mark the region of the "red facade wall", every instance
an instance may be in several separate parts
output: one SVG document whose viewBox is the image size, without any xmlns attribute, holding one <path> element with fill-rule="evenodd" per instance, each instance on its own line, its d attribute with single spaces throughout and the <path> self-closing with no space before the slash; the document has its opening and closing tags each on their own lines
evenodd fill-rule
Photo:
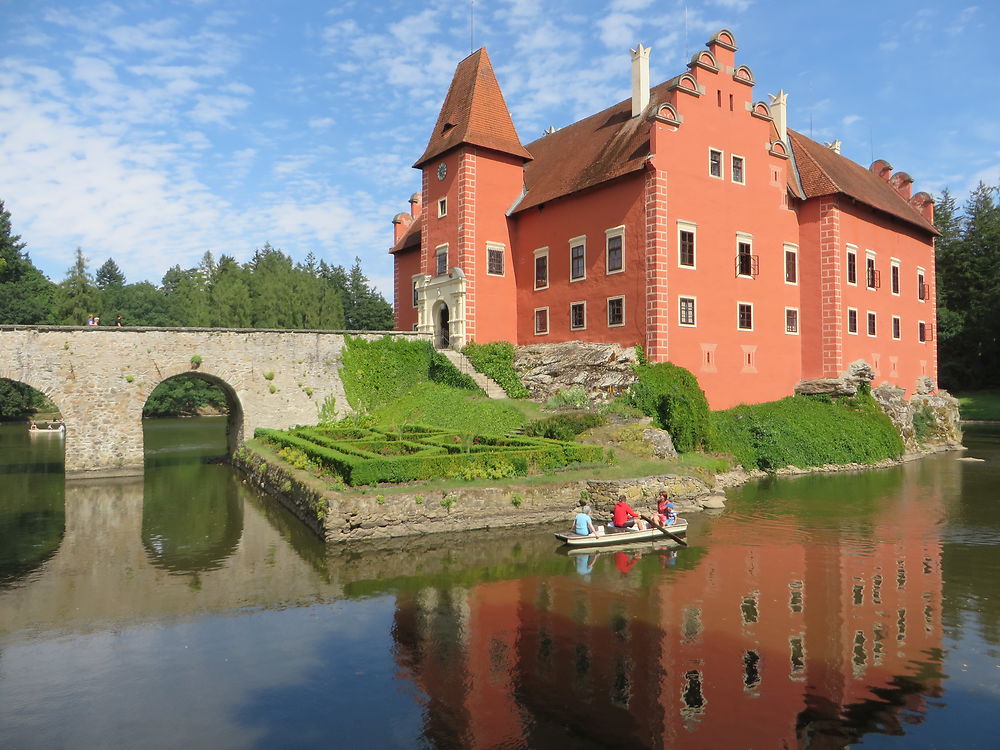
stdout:
<svg viewBox="0 0 1000 750">
<path fill-rule="evenodd" d="M 418 321 L 418 314 L 417 307 L 412 304 L 412 277 L 420 272 L 421 257 L 418 247 L 397 252 L 394 257 L 394 313 L 396 330 L 407 331 L 412 330 Z"/>
</svg>

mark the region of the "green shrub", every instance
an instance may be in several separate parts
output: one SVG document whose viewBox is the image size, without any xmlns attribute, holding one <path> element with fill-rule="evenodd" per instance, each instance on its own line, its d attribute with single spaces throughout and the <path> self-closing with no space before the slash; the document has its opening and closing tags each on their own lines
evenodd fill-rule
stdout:
<svg viewBox="0 0 1000 750">
<path fill-rule="evenodd" d="M 862 389 L 856 396 L 833 400 L 817 399 L 807 396 L 793 396 L 776 401 L 753 405 L 742 405 L 729 410 L 712 413 L 713 430 L 710 449 L 730 454 L 745 468 L 771 471 L 786 466 L 808 467 L 831 464 L 872 463 L 901 455 L 903 444 L 898 432 L 867 391 Z"/>
<path fill-rule="evenodd" d="M 697 450 L 707 445 L 711 423 L 707 400 L 694 375 L 687 370 L 671 363 L 662 363 L 654 365 L 640 365 L 636 367 L 637 380 L 628 390 L 628 401 L 646 415 L 653 417 L 656 425 L 670 432 L 676 449 L 681 452 Z"/>
<path fill-rule="evenodd" d="M 937 422 L 933 410 L 926 404 L 914 412 L 913 417 L 913 424 L 915 436 L 918 443 L 923 445 L 937 427 Z"/>
<path fill-rule="evenodd" d="M 573 408 L 578 409 L 586 407 L 590 401 L 590 395 L 584 387 L 580 386 L 574 386 L 570 388 L 561 390 L 546 401 L 546 407 L 551 409 L 568 408 Z"/>
<path fill-rule="evenodd" d="M 514 349 L 511 343 L 504 341 L 485 344 L 468 343 L 461 351 L 468 358 L 477 371 L 489 377 L 502 387 L 510 398 L 521 399 L 528 398 L 530 394 L 521 381 L 514 368 Z"/>
<path fill-rule="evenodd" d="M 543 437 L 558 440 L 569 441 L 573 440 L 580 434 L 588 429 L 606 424 L 607 420 L 602 416 L 592 413 L 569 413 L 546 418 L 524 425 L 524 435 Z"/>
</svg>

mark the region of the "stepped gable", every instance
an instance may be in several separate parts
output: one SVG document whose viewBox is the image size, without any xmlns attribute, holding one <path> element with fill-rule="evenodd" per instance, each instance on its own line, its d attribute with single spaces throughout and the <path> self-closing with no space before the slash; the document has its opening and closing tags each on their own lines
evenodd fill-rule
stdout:
<svg viewBox="0 0 1000 750">
<path fill-rule="evenodd" d="M 934 235 L 939 234 L 938 230 L 903 198 L 887 180 L 847 158 L 789 128 L 788 133 L 798 172 L 806 198 L 841 193 L 874 208 L 904 221 Z"/>
<path fill-rule="evenodd" d="M 421 227 L 423 218 L 422 215 L 414 219 L 401 238 L 389 251 L 390 254 L 395 254 L 402 251 L 414 249 L 419 249 L 421 240 Z"/>
<path fill-rule="evenodd" d="M 523 146 L 518 136 L 485 48 L 481 48 L 459 63 L 430 139 L 424 153 L 413 166 L 418 169 L 429 161 L 462 144 L 478 146 L 530 160 L 532 156 Z"/>
<path fill-rule="evenodd" d="M 525 194 L 513 211 L 518 212 L 641 169 L 649 152 L 649 122 L 645 116 L 631 117 L 632 101 L 631 97 L 603 111 L 544 136 L 526 146 L 535 159 L 525 166 Z M 650 89 L 650 101 L 646 111 L 668 101 L 667 94 L 671 80 Z"/>
</svg>

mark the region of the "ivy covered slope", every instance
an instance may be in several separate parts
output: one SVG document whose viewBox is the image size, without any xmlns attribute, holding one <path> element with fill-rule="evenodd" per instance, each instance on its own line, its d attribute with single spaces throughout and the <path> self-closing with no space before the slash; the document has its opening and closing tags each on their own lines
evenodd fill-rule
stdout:
<svg viewBox="0 0 1000 750">
<path fill-rule="evenodd" d="M 514 348 L 510 342 L 500 341 L 484 344 L 469 343 L 461 351 L 469 359 L 475 369 L 493 380 L 502 387 L 510 398 L 519 399 L 529 398 L 530 394 L 521 381 L 514 368 Z"/>
<path fill-rule="evenodd" d="M 640 365 L 637 369 L 638 379 L 626 396 L 630 404 L 653 418 L 657 425 L 670 432 L 679 451 L 704 450 L 732 455 L 744 468 L 770 471 L 787 466 L 807 467 L 836 464 L 871 463 L 900 456 L 903 451 L 902 439 L 889 419 L 871 396 L 867 386 L 863 386 L 856 396 L 839 398 L 808 396 L 793 396 L 776 401 L 711 412 L 695 377 L 685 369 L 669 363 L 654 365 Z"/>
</svg>

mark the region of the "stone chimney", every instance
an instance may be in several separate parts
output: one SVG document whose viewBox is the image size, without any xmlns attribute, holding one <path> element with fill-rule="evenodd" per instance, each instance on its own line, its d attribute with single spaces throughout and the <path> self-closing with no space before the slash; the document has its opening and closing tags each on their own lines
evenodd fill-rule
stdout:
<svg viewBox="0 0 1000 750">
<path fill-rule="evenodd" d="M 411 225 L 414 219 L 411 215 L 404 213 L 399 213 L 392 219 L 393 229 L 393 246 L 397 245 L 408 229 Z"/>
<path fill-rule="evenodd" d="M 650 95 L 649 70 L 649 56 L 651 48 L 645 47 L 640 43 L 636 49 L 631 50 L 632 58 L 632 117 L 635 117 L 643 112 L 649 103 Z"/>
<path fill-rule="evenodd" d="M 410 209 L 410 216 L 414 219 L 418 218 L 420 214 L 421 197 L 421 193 L 413 193 L 409 199 Z"/>
<path fill-rule="evenodd" d="M 778 138 L 783 142 L 787 142 L 787 100 L 788 94 L 780 89 L 777 95 L 769 95 L 771 114 L 778 134 Z"/>
</svg>

